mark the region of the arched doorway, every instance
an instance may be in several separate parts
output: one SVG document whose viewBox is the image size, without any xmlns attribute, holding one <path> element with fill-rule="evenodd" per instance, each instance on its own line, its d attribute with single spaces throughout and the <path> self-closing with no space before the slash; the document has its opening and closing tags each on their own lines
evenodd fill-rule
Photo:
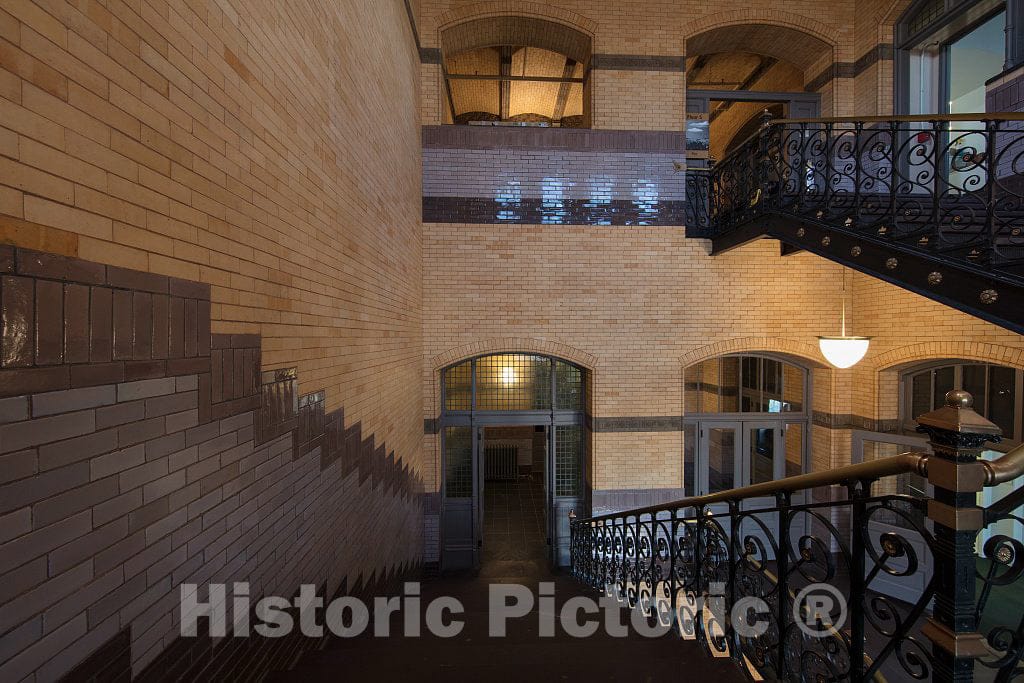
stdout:
<svg viewBox="0 0 1024 683">
<path fill-rule="evenodd" d="M 441 370 L 442 503 L 441 510 L 441 568 L 447 570 L 479 567 L 486 555 L 497 548 L 527 562 L 538 552 L 558 567 L 569 563 L 568 511 L 583 508 L 586 501 L 586 465 L 589 437 L 585 424 L 586 371 L 573 363 L 546 355 L 527 353 L 499 353 L 467 359 Z M 511 551 L 525 549 L 525 558 Z"/>
<path fill-rule="evenodd" d="M 821 114 L 823 83 L 821 69 L 832 62 L 833 46 L 822 38 L 790 26 L 752 22 L 710 27 L 687 37 L 687 96 L 686 107 L 687 129 L 687 155 L 694 167 L 701 167 L 701 160 L 710 157 L 720 161 L 759 129 L 765 110 L 775 118 L 813 118 Z"/>
<path fill-rule="evenodd" d="M 740 354 L 710 358 L 685 369 L 684 476 L 688 495 L 701 495 L 773 480 L 806 472 L 810 415 L 808 369 L 780 357 L 769 355 Z"/>
</svg>

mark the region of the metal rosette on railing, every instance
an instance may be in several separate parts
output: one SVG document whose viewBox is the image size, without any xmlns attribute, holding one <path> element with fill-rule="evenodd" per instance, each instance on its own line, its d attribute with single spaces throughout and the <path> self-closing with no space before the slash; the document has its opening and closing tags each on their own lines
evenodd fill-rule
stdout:
<svg viewBox="0 0 1024 683">
<path fill-rule="evenodd" d="M 1005 505 L 1002 501 L 989 508 L 993 512 L 987 519 L 987 528 L 999 531 L 990 535 L 981 549 L 977 575 L 979 587 L 976 617 L 979 631 L 985 638 L 991 656 L 980 659 L 982 665 L 996 673 L 995 681 L 1024 681 L 1024 616 L 1020 609 L 1024 588 L 1024 524 L 1019 505 L 1015 511 L 1002 512 Z M 1015 497 L 1014 503 L 1021 502 L 1023 490 L 1019 489 L 1006 498 Z"/>
</svg>

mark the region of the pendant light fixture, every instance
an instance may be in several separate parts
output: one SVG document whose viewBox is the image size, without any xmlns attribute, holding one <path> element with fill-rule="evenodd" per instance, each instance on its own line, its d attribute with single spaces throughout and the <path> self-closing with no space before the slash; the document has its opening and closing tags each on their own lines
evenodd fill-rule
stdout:
<svg viewBox="0 0 1024 683">
<path fill-rule="evenodd" d="M 850 368 L 861 360 L 868 350 L 870 337 L 847 336 L 846 331 L 846 270 L 844 266 L 843 271 L 841 329 L 841 336 L 819 336 L 819 347 L 824 357 L 832 366 L 842 369 Z"/>
</svg>

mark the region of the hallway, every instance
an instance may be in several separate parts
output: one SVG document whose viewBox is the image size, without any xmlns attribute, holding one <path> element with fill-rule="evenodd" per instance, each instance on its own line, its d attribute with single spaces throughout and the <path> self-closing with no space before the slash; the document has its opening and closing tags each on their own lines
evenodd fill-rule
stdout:
<svg viewBox="0 0 1024 683">
<path fill-rule="evenodd" d="M 544 528 L 543 489 L 539 482 L 523 476 L 514 482 L 487 482 L 484 543 L 479 573 L 428 579 L 421 585 L 423 611 L 431 600 L 443 596 L 455 596 L 465 608 L 463 632 L 452 638 L 438 638 L 424 629 L 422 637 L 376 638 L 368 633 L 352 639 L 331 638 L 324 650 L 308 654 L 294 670 L 276 675 L 274 681 L 374 680 L 379 681 L 436 680 L 453 681 L 647 681 L 714 680 L 723 683 L 746 680 L 730 661 L 709 659 L 695 642 L 683 641 L 674 629 L 662 637 L 645 638 L 630 628 L 627 637 L 613 637 L 600 628 L 589 638 L 572 638 L 556 621 L 566 601 L 576 596 L 598 597 L 566 574 L 551 572 L 547 561 Z M 523 584 L 531 590 L 535 605 L 526 616 L 508 619 L 506 637 L 488 637 L 488 592 L 492 584 Z M 554 585 L 555 637 L 539 636 L 541 615 L 537 599 L 540 582 L 550 582 Z M 618 608 L 618 623 L 629 624 L 629 611 Z M 392 616 L 392 632 L 400 628 L 401 618 Z M 597 622 L 598 615 L 587 617 Z"/>
</svg>

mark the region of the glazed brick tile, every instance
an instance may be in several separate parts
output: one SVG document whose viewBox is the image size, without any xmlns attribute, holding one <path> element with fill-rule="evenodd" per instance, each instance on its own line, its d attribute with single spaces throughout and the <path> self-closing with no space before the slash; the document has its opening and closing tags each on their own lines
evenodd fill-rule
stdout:
<svg viewBox="0 0 1024 683">
<path fill-rule="evenodd" d="M 166 416 L 166 430 L 168 434 L 172 434 L 176 432 L 187 430 L 198 425 L 200 421 L 198 409 L 194 409 L 172 414 Z"/>
<path fill-rule="evenodd" d="M 110 499 L 118 494 L 117 481 L 113 476 L 105 479 L 99 480 L 50 497 L 36 504 L 33 508 L 34 526 L 39 526 L 51 524 L 80 512 L 86 510 L 103 501 Z"/>
<path fill-rule="evenodd" d="M 187 521 L 185 510 L 178 510 L 168 515 L 145 529 L 147 544 L 151 544 L 158 540 L 170 534 L 184 525 Z"/>
<path fill-rule="evenodd" d="M 112 323 L 113 327 L 112 348 L 112 359 L 117 360 L 131 360 L 133 357 L 134 327 L 132 319 L 133 310 L 132 299 L 132 292 L 124 290 L 112 290 Z"/>
<path fill-rule="evenodd" d="M 112 385 L 103 385 L 93 387 L 65 390 L 32 395 L 32 414 L 34 418 L 56 414 L 101 407 L 114 404 L 116 400 L 116 387 Z"/>
<path fill-rule="evenodd" d="M 29 415 L 29 396 L 16 396 L 14 397 L 0 399 L 0 425 L 23 420 L 28 419 Z"/>
<path fill-rule="evenodd" d="M 145 418 L 145 400 L 139 400 L 96 409 L 96 423 L 97 429 L 103 429 L 141 420 Z"/>
<path fill-rule="evenodd" d="M 124 362 L 125 381 L 130 382 L 148 379 L 163 378 L 168 374 L 166 364 L 169 361 L 159 360 L 135 360 Z"/>
<path fill-rule="evenodd" d="M 39 467 L 41 471 L 53 469 L 91 458 L 101 454 L 113 451 L 117 448 L 117 430 L 109 429 L 91 433 L 68 440 L 42 446 L 38 449 L 39 457 Z"/>
<path fill-rule="evenodd" d="M 168 294 L 168 280 L 166 276 L 121 268 L 110 265 L 107 269 L 107 284 L 115 288 L 161 294 Z"/>
<path fill-rule="evenodd" d="M 151 294 L 143 292 L 134 292 L 132 298 L 133 314 L 132 318 L 133 328 L 133 358 L 138 361 L 151 359 L 153 350 L 153 299 Z"/>
<path fill-rule="evenodd" d="M 0 484 L 3 484 L 32 476 L 38 471 L 38 457 L 36 449 L 29 449 L 0 456 Z"/>
<path fill-rule="evenodd" d="M 66 284 L 64 291 L 64 359 L 66 363 L 88 363 L 90 359 L 89 328 L 89 307 L 90 291 L 89 287 L 79 284 Z"/>
<path fill-rule="evenodd" d="M 169 299 L 166 295 L 156 294 L 152 296 L 152 359 L 166 359 L 168 355 L 169 333 Z"/>
<path fill-rule="evenodd" d="M 125 366 L 123 362 L 107 362 L 73 366 L 68 369 L 70 386 L 75 388 L 93 386 L 104 384 L 118 384 L 125 381 Z"/>
<path fill-rule="evenodd" d="M 176 392 L 195 391 L 198 389 L 198 375 L 193 375 L 191 376 L 180 376 L 176 377 Z"/>
<path fill-rule="evenodd" d="M 7 452 L 70 438 L 95 431 L 95 415 L 93 411 L 83 411 L 0 426 L 0 453 Z"/>
<path fill-rule="evenodd" d="M 92 513 L 94 525 L 101 525 L 125 515 L 143 505 L 142 489 L 135 489 L 102 502 L 93 507 Z"/>
<path fill-rule="evenodd" d="M 82 613 L 82 605 L 92 604 L 97 599 L 119 586 L 123 583 L 123 572 L 119 567 L 109 572 L 100 575 L 81 589 L 60 600 L 43 613 L 44 626 L 47 632 Z M 108 620 L 108 623 L 92 626 L 84 638 L 62 652 L 62 657 L 69 657 L 69 661 L 76 661 L 87 656 L 98 643 L 110 637 L 118 625 L 115 620 Z M 64 670 L 59 662 L 52 661 L 39 669 L 39 677 L 44 678 L 55 678 L 51 672 Z M 80 680 L 68 674 L 67 681 Z"/>
<path fill-rule="evenodd" d="M 32 528 L 32 516 L 30 507 L 25 507 L 4 515 L 0 515 L 0 544 L 5 543 L 10 540 L 22 535 L 30 532 Z"/>
<path fill-rule="evenodd" d="M 168 501 L 169 509 L 173 511 L 183 508 L 199 498 L 201 494 L 199 481 L 196 481 L 171 493 L 168 497 Z"/>
<path fill-rule="evenodd" d="M 117 388 L 117 398 L 119 402 L 133 401 L 171 394 L 175 394 L 176 386 L 174 378 L 158 378 L 121 384 Z"/>
<path fill-rule="evenodd" d="M 170 511 L 167 497 L 159 497 L 159 499 L 152 499 L 144 501 L 144 505 L 131 513 L 128 518 L 131 532 L 133 533 L 146 527 L 162 519 L 168 515 Z"/>
<path fill-rule="evenodd" d="M 20 594 L 44 582 L 48 576 L 46 557 L 39 557 L 3 575 L 3 581 L 0 581 L 0 604 L 6 603 Z"/>
<path fill-rule="evenodd" d="M 169 293 L 173 296 L 210 301 L 210 285 L 203 283 L 171 277 L 169 280 Z"/>
<path fill-rule="evenodd" d="M 35 293 L 34 280 L 28 278 L 12 276 L 0 277 L 0 366 L 5 368 L 28 367 L 33 363 L 35 321 Z"/>
<path fill-rule="evenodd" d="M 165 421 L 163 417 L 159 417 L 138 422 L 130 423 L 117 428 L 119 446 L 124 447 L 155 439 L 162 436 L 166 433 L 165 428 Z"/>
<path fill-rule="evenodd" d="M 146 588 L 145 575 L 139 575 L 126 579 L 122 585 L 102 597 L 90 606 L 87 613 L 90 624 L 100 623 L 117 614 L 121 606 L 142 594 Z M 115 562 L 104 557 L 103 567 L 112 567 L 120 564 L 123 560 Z M 139 537 L 140 541 L 136 541 L 134 536 L 128 538 L 133 542 L 140 542 L 144 545 L 144 539 L 140 533 Z M 110 555 L 113 549 L 108 549 L 103 555 Z M 101 564 L 97 562 L 97 567 Z M 98 568 L 98 572 L 103 570 Z"/>
<path fill-rule="evenodd" d="M 185 356 L 185 300 L 177 297 L 170 297 L 169 303 L 168 348 L 168 358 L 181 358 Z"/>
<path fill-rule="evenodd" d="M 114 475 L 142 465 L 146 462 L 145 445 L 140 444 L 136 446 L 111 452 L 94 458 L 90 460 L 90 478 L 96 480 Z"/>
<path fill-rule="evenodd" d="M 27 558 L 39 557 L 60 546 L 91 531 L 92 527 L 91 514 L 87 511 L 60 521 L 50 526 L 36 529 L 11 541 L 0 545 L 0 576 L 25 562 Z"/>
<path fill-rule="evenodd" d="M 198 324 L 197 355 L 202 356 L 207 356 L 210 352 L 211 324 L 211 305 L 207 292 L 207 298 L 198 300 Z"/>
<path fill-rule="evenodd" d="M 159 459 L 154 461 L 143 464 L 120 473 L 119 476 L 119 484 L 121 492 L 125 492 L 141 486 L 164 476 L 168 473 L 166 459 Z"/>
<path fill-rule="evenodd" d="M 211 361 L 209 357 L 197 357 L 195 358 L 184 358 L 170 359 L 166 361 L 167 369 L 167 374 L 172 376 L 189 375 L 196 375 L 210 372 L 211 366 Z"/>
<path fill-rule="evenodd" d="M 169 471 L 173 472 L 177 470 L 182 469 L 194 464 L 198 461 L 198 446 L 192 446 L 168 455 L 168 467 Z"/>
<path fill-rule="evenodd" d="M 63 362 L 63 324 L 64 316 L 63 285 L 58 282 L 43 280 L 35 280 L 35 327 L 34 331 L 35 349 L 35 364 L 41 366 L 59 364 Z"/>
<path fill-rule="evenodd" d="M 171 433 L 163 437 L 149 441 L 144 444 L 145 449 L 146 459 L 151 461 L 166 455 L 182 450 L 185 446 L 185 432 L 178 432 L 176 433 Z"/>
<path fill-rule="evenodd" d="M 195 357 L 198 353 L 198 302 L 193 299 L 186 299 L 184 302 L 184 355 L 187 357 Z"/>
<path fill-rule="evenodd" d="M 227 482 L 235 478 L 239 475 L 239 464 L 235 462 L 220 468 L 215 472 L 200 480 L 201 494 L 205 494 L 217 488 L 222 486 Z"/>
<path fill-rule="evenodd" d="M 9 396 L 14 396 L 66 389 L 70 387 L 71 366 L 53 366 L 42 368 L 16 368 L 0 370 L 0 397 Z"/>
<path fill-rule="evenodd" d="M 89 329 L 90 361 L 94 363 L 101 363 L 108 362 L 112 359 L 113 347 L 113 290 L 101 287 L 91 287 L 90 292 L 90 312 Z"/>
<path fill-rule="evenodd" d="M 52 577 L 43 583 L 22 593 L 5 604 L 4 610 L 0 611 L 0 629 L 5 631 L 27 619 L 41 609 L 45 609 L 62 598 L 73 593 L 76 589 L 80 588 L 93 578 L 91 563 L 84 562 L 74 568 Z"/>
<path fill-rule="evenodd" d="M 106 266 L 100 264 L 66 256 L 23 249 L 19 249 L 17 256 L 17 270 L 19 274 L 32 277 L 51 279 L 84 284 L 104 284 L 106 279 Z"/>
<path fill-rule="evenodd" d="M 197 408 L 198 404 L 198 392 L 183 392 L 146 399 L 146 416 L 147 418 L 167 415 Z"/>
<path fill-rule="evenodd" d="M 12 246 L 4 245 L 0 245 L 0 274 L 6 274 L 13 273 L 15 268 L 15 251 Z"/>
</svg>

